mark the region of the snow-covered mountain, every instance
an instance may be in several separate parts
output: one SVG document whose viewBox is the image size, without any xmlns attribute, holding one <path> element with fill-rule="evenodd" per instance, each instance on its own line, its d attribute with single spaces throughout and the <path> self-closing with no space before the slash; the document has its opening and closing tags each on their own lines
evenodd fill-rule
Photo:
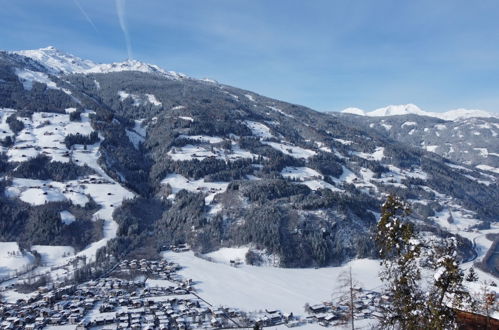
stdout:
<svg viewBox="0 0 499 330">
<path fill-rule="evenodd" d="M 50 45 L 49 47 L 32 50 L 27 50 L 15 51 L 11 53 L 27 57 L 32 59 L 43 65 L 51 74 L 79 74 L 102 73 L 129 71 L 135 71 L 147 73 L 158 73 L 175 79 L 188 78 L 183 74 L 171 71 L 166 71 L 156 65 L 146 63 L 135 60 L 128 60 L 123 62 L 119 62 L 107 64 L 98 64 L 88 60 L 84 60 L 78 57 L 61 51 Z"/>
<path fill-rule="evenodd" d="M 498 174 L 444 158 L 418 143 L 405 142 L 367 123 L 359 124 L 358 119 L 389 120 L 404 116 L 376 117 L 326 114 L 229 86 L 172 74 L 156 66 L 133 61 L 111 64 L 96 64 L 46 47 L 42 50 L 10 53 L 0 51 L 0 103 L 2 152 L 0 174 L 4 178 L 0 202 L 8 206 L 0 210 L 0 238 L 14 240 L 20 237 L 28 245 L 53 244 L 70 245 L 81 253 L 91 254 L 109 242 L 109 252 L 117 255 L 145 249 L 152 254 L 171 244 L 188 243 L 197 251 L 205 253 L 224 247 L 247 246 L 253 251 L 251 262 L 272 259 L 277 265 L 291 267 L 337 265 L 357 257 L 376 256 L 371 234 L 381 202 L 388 193 L 397 193 L 414 203 L 413 221 L 434 236 L 449 232 L 462 235 L 460 245 L 464 259 L 473 257 L 470 240 L 475 239 L 484 252 L 490 245 L 483 232 L 473 232 L 485 228 L 494 234 L 499 211 L 496 201 L 499 197 Z M 28 210 L 25 218 L 17 217 L 16 226 L 2 222 L 23 208 Z M 388 113 L 422 112 L 414 106 L 384 111 Z M 91 228 L 91 219 L 104 222 L 101 236 Z M 415 116 L 424 120 L 444 122 L 438 118 Z M 74 232 L 86 234 L 76 241 Z M 42 218 L 43 226 L 35 226 Z"/>
<path fill-rule="evenodd" d="M 440 112 L 431 112 L 425 111 L 413 104 L 408 104 L 404 105 L 391 105 L 368 112 L 358 108 L 347 108 L 341 111 L 343 113 L 372 117 L 382 117 L 393 116 L 408 115 L 410 114 L 415 115 L 432 117 L 450 121 L 472 118 L 499 118 L 499 115 L 481 110 L 463 109 L 463 108 L 451 110 L 446 112 L 438 113 Z"/>
</svg>

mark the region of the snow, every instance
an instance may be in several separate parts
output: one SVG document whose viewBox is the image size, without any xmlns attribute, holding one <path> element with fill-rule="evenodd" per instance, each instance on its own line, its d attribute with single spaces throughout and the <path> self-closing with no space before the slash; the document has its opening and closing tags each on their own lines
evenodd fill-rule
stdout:
<svg viewBox="0 0 499 330">
<path fill-rule="evenodd" d="M 252 132 L 253 135 L 258 137 L 265 138 L 272 138 L 273 136 L 271 132 L 269 127 L 261 123 L 247 120 L 243 122 Z"/>
<path fill-rule="evenodd" d="M 13 52 L 12 53 L 28 57 L 36 61 L 45 67 L 52 74 L 65 73 L 63 74 L 78 73 L 88 74 L 95 73 L 103 73 L 129 71 L 134 71 L 159 74 L 170 79 L 180 80 L 188 78 L 185 74 L 170 71 L 166 71 L 158 66 L 141 62 L 136 60 L 129 60 L 121 62 L 106 64 L 97 64 L 89 60 L 83 60 L 73 55 L 64 53 L 51 46 L 34 50 L 25 50 Z"/>
<path fill-rule="evenodd" d="M 166 71 L 159 67 L 155 65 L 145 63 L 135 60 L 128 60 L 128 61 L 112 63 L 110 64 L 98 64 L 87 70 L 85 70 L 81 73 L 104 73 L 115 72 L 132 71 L 136 71 L 146 73 L 153 73 L 160 74 L 165 77 L 176 80 L 188 78 L 183 74 L 170 71 Z"/>
<path fill-rule="evenodd" d="M 154 97 L 156 96 L 152 94 L 145 94 L 145 95 L 147 98 L 148 102 L 152 104 L 153 105 L 158 106 L 162 106 L 162 103 L 156 99 L 158 98 Z"/>
<path fill-rule="evenodd" d="M 341 111 L 343 113 L 353 114 L 361 116 L 365 116 L 366 115 L 364 111 L 361 109 L 354 107 L 349 107 Z"/>
<path fill-rule="evenodd" d="M 332 191 L 342 192 L 343 190 L 337 188 L 331 184 L 326 182 L 322 180 L 307 180 L 302 182 L 302 184 L 306 185 L 308 187 L 312 190 L 324 189 L 328 189 Z"/>
<path fill-rule="evenodd" d="M 255 102 L 255 100 L 253 96 L 254 95 L 248 94 L 243 95 L 249 100 L 252 102 Z"/>
<path fill-rule="evenodd" d="M 66 210 L 60 212 L 61 221 L 65 224 L 68 225 L 72 223 L 77 220 L 73 214 Z"/>
<path fill-rule="evenodd" d="M 207 194 L 205 201 L 207 205 L 211 203 L 215 195 L 222 192 L 226 190 L 229 183 L 225 182 L 205 182 L 204 179 L 190 180 L 179 174 L 170 174 L 165 177 L 161 182 L 163 184 L 169 184 L 172 189 L 172 194 L 167 198 L 173 199 L 176 193 L 183 189 L 193 192 L 202 192 Z"/>
<path fill-rule="evenodd" d="M 385 123 L 381 123 L 381 127 L 382 125 L 388 132 L 392 127 L 393 126 Z"/>
<path fill-rule="evenodd" d="M 281 171 L 281 175 L 286 178 L 296 179 L 302 181 L 315 178 L 321 178 L 322 176 L 320 173 L 310 168 L 306 167 L 286 167 Z"/>
<path fill-rule="evenodd" d="M 87 111 L 81 114 L 81 122 L 73 122 L 69 120 L 69 114 L 64 114 L 37 112 L 33 113 L 32 118 L 20 118 L 26 127 L 19 133 L 15 146 L 8 149 L 7 154 L 9 161 L 21 162 L 25 161 L 42 153 L 50 157 L 55 161 L 66 162 L 70 160 L 69 152 L 64 143 L 64 137 L 70 134 L 74 134 L 79 133 L 85 135 L 90 134 L 93 130 L 90 124 L 89 116 L 90 112 Z M 0 108 L 0 113 L 4 113 L 3 117 L 8 116 L 11 112 Z"/>
<path fill-rule="evenodd" d="M 499 174 L 499 168 L 497 168 L 487 165 L 477 165 L 476 168 L 478 168 L 478 169 L 490 172 L 493 172 Z"/>
<path fill-rule="evenodd" d="M 230 248 L 221 248 L 218 250 L 204 255 L 212 261 L 217 263 L 230 264 L 230 260 L 237 260 L 244 263 L 245 261 L 245 257 L 248 251 L 249 251 L 249 247 L 234 247 Z"/>
<path fill-rule="evenodd" d="M 446 229 L 451 232 L 455 233 L 459 233 L 463 231 L 470 231 L 471 227 L 472 227 L 480 223 L 480 221 L 474 219 L 468 215 L 463 214 L 462 210 L 456 209 L 451 210 L 447 208 L 437 213 L 433 217 L 429 217 L 429 219 L 432 219 L 439 224 L 442 228 Z M 450 224 L 448 220 L 452 216 L 453 221 Z"/>
<path fill-rule="evenodd" d="M 83 206 L 89 201 L 88 194 L 102 207 L 99 211 L 94 214 L 93 220 L 104 219 L 104 237 L 99 241 L 93 243 L 85 249 L 79 252 L 79 255 L 86 255 L 90 261 L 94 258 L 97 249 L 106 245 L 107 241 L 116 236 L 117 225 L 112 218 L 112 213 L 121 203 L 125 199 L 133 198 L 134 194 L 127 190 L 109 177 L 97 162 L 100 155 L 99 151 L 100 141 L 86 148 L 82 145 L 74 145 L 71 150 L 67 149 L 64 143 L 64 137 L 70 134 L 80 133 L 84 135 L 90 134 L 93 130 L 90 124 L 90 111 L 85 111 L 81 116 L 81 122 L 70 122 L 68 114 L 62 114 L 38 112 L 34 113 L 31 118 L 21 118 L 26 127 L 19 134 L 15 145 L 6 151 L 10 161 L 24 161 L 41 153 L 47 154 L 54 160 L 65 162 L 73 161 L 81 165 L 89 165 L 97 174 L 84 179 L 61 182 L 14 178 L 11 186 L 6 188 L 5 194 L 10 198 L 18 197 L 22 200 L 33 205 L 41 205 L 47 202 L 70 200 L 75 204 Z M 0 109 L 2 119 L 13 111 L 6 109 Z M 135 130 L 140 134 L 145 134 L 145 129 L 136 125 Z M 67 215 L 62 214 L 61 221 L 71 221 Z M 88 180 L 92 178 L 96 180 L 95 184 Z"/>
<path fill-rule="evenodd" d="M 20 199 L 23 201 L 32 205 L 42 205 L 48 202 L 65 201 L 65 196 L 56 189 L 45 187 L 41 188 L 33 188 L 27 189 L 20 194 Z"/>
<path fill-rule="evenodd" d="M 386 107 L 376 109 L 376 110 L 369 112 L 366 113 L 367 116 L 387 116 L 400 115 L 413 114 L 424 115 L 424 110 L 423 112 L 420 108 L 413 104 L 408 104 L 404 105 L 390 105 Z"/>
<path fill-rule="evenodd" d="M 4 139 L 8 136 L 13 136 L 14 134 L 10 129 L 10 128 L 6 121 L 9 116 L 15 113 L 16 113 L 16 111 L 11 109 L 0 109 L 0 139 Z"/>
<path fill-rule="evenodd" d="M 224 141 L 224 138 L 218 137 L 209 136 L 203 135 L 179 135 L 179 138 L 183 138 L 193 140 L 199 141 L 200 142 L 213 144 L 220 143 Z"/>
<path fill-rule="evenodd" d="M 438 145 L 428 145 L 430 146 L 425 146 L 425 149 L 430 152 L 436 152 L 436 150 L 438 147 Z"/>
<path fill-rule="evenodd" d="M 146 129 L 142 124 L 142 120 L 136 120 L 135 123 L 134 127 L 132 130 L 126 129 L 126 133 L 130 141 L 138 151 L 140 144 L 144 142 L 146 135 Z"/>
<path fill-rule="evenodd" d="M 274 106 L 268 106 L 266 107 L 281 114 L 285 116 L 290 118 L 294 118 L 294 116 L 288 114 L 282 110 Z"/>
<path fill-rule="evenodd" d="M 26 50 L 14 52 L 14 53 L 31 58 L 42 64 L 54 74 L 59 72 L 66 73 L 74 73 L 83 72 L 90 69 L 96 65 L 96 64 L 88 60 L 83 60 L 75 56 L 68 54 L 62 52 L 53 47 L 49 46 L 50 47 L 43 48 L 36 50 Z"/>
<path fill-rule="evenodd" d="M 215 263 L 195 257 L 192 252 L 178 253 L 168 252 L 164 254 L 167 259 L 185 266 L 179 272 L 183 277 L 196 279 L 199 295 L 214 305 L 221 305 L 235 307 L 247 311 L 255 311 L 265 309 L 276 309 L 286 312 L 292 312 L 299 315 L 304 315 L 304 307 L 305 303 L 313 304 L 331 300 L 331 295 L 334 288 L 334 280 L 351 266 L 353 276 L 368 290 L 379 286 L 380 282 L 377 275 L 379 268 L 379 261 L 364 259 L 355 260 L 342 267 L 331 267 L 316 269 L 297 269 L 266 267 L 257 267 L 246 265 L 242 265 L 236 268 L 225 264 Z M 224 250 L 214 256 L 223 260 L 229 255 L 240 255 L 241 251 L 230 251 Z"/>
<path fill-rule="evenodd" d="M 350 145 L 354 142 L 338 138 L 334 138 L 334 140 L 342 144 L 346 145 Z"/>
<path fill-rule="evenodd" d="M 189 160 L 196 159 L 200 160 L 211 157 L 228 161 L 234 161 L 238 159 L 243 159 L 247 158 L 251 159 L 259 157 L 258 156 L 240 148 L 239 144 L 233 141 L 232 141 L 230 150 L 225 149 L 213 146 L 211 144 L 205 145 L 195 145 L 189 144 L 180 148 L 176 147 L 171 149 L 167 154 L 174 160 Z M 220 138 L 203 136 L 183 136 L 185 137 L 197 139 L 199 141 L 208 143 L 211 141 L 214 143 L 218 143 L 224 140 Z"/>
<path fill-rule="evenodd" d="M 0 242 L 0 278 L 7 277 L 14 275 L 16 271 L 22 271 L 34 262 L 34 257 L 29 253 L 22 253 L 19 248 L 17 242 Z"/>
<path fill-rule="evenodd" d="M 404 122 L 401 126 L 401 127 L 412 126 L 417 126 L 417 123 L 412 121 L 408 121 Z"/>
<path fill-rule="evenodd" d="M 352 154 L 353 154 L 359 157 L 369 160 L 381 161 L 384 157 L 384 147 L 376 147 L 374 152 L 372 153 L 353 152 Z"/>
<path fill-rule="evenodd" d="M 179 118 L 185 120 L 193 122 L 195 120 L 191 117 L 187 116 L 179 116 Z"/>
<path fill-rule="evenodd" d="M 349 169 L 343 166 L 342 167 L 342 171 L 343 169 L 342 175 L 337 179 L 334 181 L 351 183 L 355 180 L 358 179 L 357 175 L 354 173 Z"/>
<path fill-rule="evenodd" d="M 433 117 L 449 121 L 457 121 L 472 118 L 499 118 L 499 115 L 488 112 L 487 111 L 471 109 L 456 109 L 445 112 L 431 112 L 425 111 L 413 104 L 406 104 L 402 105 L 391 105 L 373 110 L 374 111 L 367 112 L 361 109 L 355 108 L 347 108 L 340 112 L 365 116 L 378 117 L 402 115 L 407 115 L 412 114 L 416 115 Z"/>
<path fill-rule="evenodd" d="M 37 251 L 41 256 L 42 265 L 48 267 L 56 266 L 61 264 L 61 260 L 70 256 L 74 256 L 75 252 L 74 248 L 67 246 L 59 246 L 37 245 L 32 246 L 32 250 Z"/>
<path fill-rule="evenodd" d="M 313 156 L 316 155 L 316 152 L 312 150 L 306 149 L 296 146 L 290 144 L 280 143 L 275 142 L 263 141 L 263 143 L 268 145 L 275 149 L 280 151 L 285 154 L 297 158 L 308 158 Z"/>
<path fill-rule="evenodd" d="M 479 152 L 481 156 L 485 158 L 489 156 L 489 155 L 499 157 L 499 153 L 489 152 L 487 148 L 472 148 L 475 150 Z"/>
<path fill-rule="evenodd" d="M 15 71 L 16 74 L 22 83 L 25 90 L 31 90 L 34 82 L 41 83 L 47 85 L 47 88 L 54 89 L 59 89 L 55 83 L 49 79 L 47 74 L 41 72 L 37 72 L 26 69 L 20 69 L 16 68 Z"/>
<path fill-rule="evenodd" d="M 140 106 L 142 102 L 139 96 L 134 94 L 130 94 L 124 91 L 118 91 L 118 95 L 120 99 L 120 101 L 123 101 L 130 97 L 132 98 L 134 103 L 132 104 L 135 106 Z"/>
</svg>

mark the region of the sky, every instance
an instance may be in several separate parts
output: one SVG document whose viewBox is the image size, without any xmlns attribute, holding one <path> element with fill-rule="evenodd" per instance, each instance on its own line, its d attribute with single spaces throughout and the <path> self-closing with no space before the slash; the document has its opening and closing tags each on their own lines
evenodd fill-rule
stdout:
<svg viewBox="0 0 499 330">
<path fill-rule="evenodd" d="M 115 62 L 131 58 L 158 65 L 166 69 L 184 73 L 196 78 L 211 78 L 223 83 L 250 90 L 274 98 L 306 106 L 321 111 L 336 111 L 351 106 L 371 110 L 391 104 L 413 103 L 428 111 L 443 111 L 458 108 L 481 109 L 499 113 L 499 1 L 476 1 L 442 0 L 436 1 L 332 0 L 20 0 L 0 0 L 0 50 L 35 49 L 51 45 L 65 52 L 98 62 Z"/>
</svg>

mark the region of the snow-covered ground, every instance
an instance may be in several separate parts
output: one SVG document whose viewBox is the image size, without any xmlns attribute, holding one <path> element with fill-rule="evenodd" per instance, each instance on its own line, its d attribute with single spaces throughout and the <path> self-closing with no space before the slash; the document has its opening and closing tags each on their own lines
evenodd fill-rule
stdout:
<svg viewBox="0 0 499 330">
<path fill-rule="evenodd" d="M 188 191 L 195 192 L 202 192 L 206 194 L 205 200 L 206 204 L 210 204 L 216 194 L 223 192 L 227 189 L 228 183 L 226 182 L 205 182 L 204 179 L 192 180 L 188 179 L 183 176 L 179 174 L 168 174 L 166 178 L 162 180 L 161 184 L 168 184 L 172 187 L 172 192 L 169 198 L 174 198 L 175 194 L 184 189 Z"/>
<path fill-rule="evenodd" d="M 372 153 L 366 153 L 358 152 L 352 153 L 355 155 L 362 158 L 369 160 L 380 161 L 383 159 L 384 155 L 384 147 L 376 147 L 375 151 Z"/>
<path fill-rule="evenodd" d="M 231 261 L 237 260 L 244 263 L 246 254 L 249 250 L 249 247 L 235 247 L 233 248 L 220 248 L 219 250 L 209 253 L 204 256 L 208 257 L 211 260 L 218 263 L 230 264 Z"/>
<path fill-rule="evenodd" d="M 287 155 L 297 158 L 308 158 L 313 156 L 317 153 L 313 150 L 303 148 L 293 145 L 285 143 L 281 143 L 265 141 L 262 141 L 262 143 L 266 144 L 277 150 L 278 150 Z"/>
<path fill-rule="evenodd" d="M 286 167 L 281 171 L 281 175 L 286 178 L 296 179 L 297 180 L 304 181 L 308 179 L 317 178 L 321 178 L 322 176 L 320 173 L 310 168 L 306 167 Z"/>
<path fill-rule="evenodd" d="M 248 120 L 244 122 L 247 127 L 251 130 L 253 135 L 258 137 L 265 138 L 272 138 L 273 136 L 271 132 L 269 127 L 261 123 Z"/>
<path fill-rule="evenodd" d="M 259 156 L 240 148 L 239 144 L 235 141 L 230 141 L 231 145 L 230 150 L 222 148 L 216 145 L 217 144 L 225 140 L 219 137 L 203 136 L 196 135 L 192 136 L 183 135 L 182 138 L 187 138 L 199 141 L 198 145 L 188 144 L 182 147 L 172 148 L 167 154 L 174 160 L 180 160 L 178 161 L 196 159 L 201 160 L 211 157 L 228 161 L 234 161 L 240 159 L 251 159 L 256 158 Z"/>
<path fill-rule="evenodd" d="M 60 260 L 67 257 L 74 256 L 75 252 L 74 248 L 67 246 L 57 246 L 37 245 L 32 246 L 32 250 L 37 251 L 41 256 L 41 261 L 43 266 L 51 267 L 59 264 Z"/>
<path fill-rule="evenodd" d="M 15 275 L 16 272 L 21 272 L 25 270 L 34 262 L 34 258 L 32 254 L 25 252 L 21 252 L 17 243 L 15 242 L 0 242 L 0 278 L 9 277 Z"/>
<path fill-rule="evenodd" d="M 7 150 L 7 155 L 10 161 L 22 162 L 41 154 L 47 155 L 55 161 L 66 162 L 70 161 L 72 151 L 68 150 L 64 142 L 64 138 L 71 134 L 78 134 L 87 135 L 93 132 L 90 122 L 89 115 L 92 112 L 85 112 L 81 114 L 81 121 L 69 121 L 69 114 L 64 114 L 37 112 L 32 115 L 32 118 L 23 117 L 18 119 L 24 123 L 25 127 L 18 135 L 15 145 Z M 0 109 L 3 123 L 13 111 L 9 109 Z"/>
<path fill-rule="evenodd" d="M 137 120 L 136 119 L 135 124 L 133 129 L 126 129 L 126 133 L 130 141 L 134 146 L 137 149 L 139 149 L 140 144 L 144 142 L 147 132 L 146 134 L 146 129 L 143 125 L 141 120 Z"/>
<path fill-rule="evenodd" d="M 292 312 L 299 315 L 304 315 L 304 303 L 314 304 L 331 300 L 331 294 L 335 290 L 337 277 L 351 266 L 353 276 L 366 289 L 373 289 L 379 287 L 381 283 L 378 278 L 379 262 L 374 260 L 362 259 L 353 261 L 343 267 L 331 267 L 316 269 L 291 269 L 242 265 L 236 268 L 223 263 L 211 262 L 197 257 L 191 252 L 180 253 L 168 252 L 163 255 L 168 259 L 185 267 L 178 273 L 183 276 L 198 281 L 196 285 L 199 291 L 199 295 L 214 305 L 220 305 L 236 307 L 248 311 L 255 311 L 265 309 L 278 309 L 284 312 Z M 244 250 L 220 253 L 210 254 L 212 258 L 223 262 L 229 256 L 240 256 Z"/>
<path fill-rule="evenodd" d="M 78 255 L 85 255 L 91 260 L 94 256 L 97 249 L 106 245 L 107 241 L 116 236 L 117 225 L 112 218 L 113 210 L 120 206 L 123 200 L 133 198 L 134 194 L 126 189 L 107 175 L 98 163 L 100 142 L 85 147 L 81 145 L 74 145 L 69 151 L 64 143 L 64 137 L 70 134 L 78 134 L 87 135 L 93 132 L 90 122 L 90 111 L 86 111 L 81 114 L 81 121 L 69 121 L 69 114 L 37 112 L 33 114 L 31 118 L 20 117 L 26 127 L 18 135 L 15 145 L 6 150 L 10 161 L 22 162 L 41 154 L 48 155 L 54 161 L 67 162 L 71 161 L 81 165 L 86 165 L 93 169 L 97 174 L 82 179 L 63 182 L 17 178 L 12 179 L 12 185 L 6 188 L 6 195 L 13 198 L 18 197 L 22 200 L 33 205 L 41 205 L 47 202 L 69 200 L 78 205 L 83 206 L 89 201 L 89 195 L 101 206 L 100 210 L 94 214 L 94 220 L 104 219 L 104 237 L 99 241 L 93 243 L 85 249 L 79 252 Z M 5 125 L 5 118 L 16 111 L 10 109 L 0 109 L 1 121 Z M 137 121 L 134 130 L 138 135 L 145 134 L 145 129 L 141 126 L 141 122 Z M 60 220 L 66 223 L 72 221 L 70 215 L 63 213 Z M 59 262 L 52 262 L 56 264 L 63 264 L 68 261 L 64 258 L 60 258 Z M 3 134 L 10 134 L 6 127 L 1 127 Z M 75 109 L 67 109 L 68 113 Z"/>
</svg>

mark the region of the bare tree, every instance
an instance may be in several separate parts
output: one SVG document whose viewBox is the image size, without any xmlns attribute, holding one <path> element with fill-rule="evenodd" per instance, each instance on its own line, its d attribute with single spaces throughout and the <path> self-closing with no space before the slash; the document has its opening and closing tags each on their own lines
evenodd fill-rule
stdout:
<svg viewBox="0 0 499 330">
<path fill-rule="evenodd" d="M 348 311 L 346 320 L 350 321 L 352 330 L 355 329 L 354 318 L 355 320 L 355 307 L 354 302 L 356 301 L 361 284 L 353 278 L 352 273 L 351 267 L 346 271 L 342 272 L 338 275 L 337 282 L 337 290 L 333 294 L 333 300 L 346 304 L 348 307 Z"/>
</svg>

